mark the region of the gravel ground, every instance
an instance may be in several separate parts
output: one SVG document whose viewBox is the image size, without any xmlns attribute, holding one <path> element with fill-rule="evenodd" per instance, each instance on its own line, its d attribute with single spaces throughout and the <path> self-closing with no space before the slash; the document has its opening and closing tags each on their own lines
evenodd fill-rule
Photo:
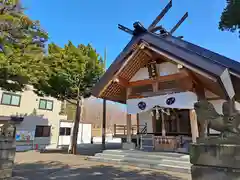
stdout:
<svg viewBox="0 0 240 180">
<path fill-rule="evenodd" d="M 24 152 L 16 154 L 15 163 L 15 167 L 13 173 L 13 180 L 50 180 L 56 180 L 54 179 L 63 180 L 84 180 L 88 179 L 95 180 L 190 180 L 191 178 L 186 174 L 157 171 L 150 170 L 137 168 L 130 166 L 118 166 L 113 164 L 109 164 L 89 161 L 85 160 L 84 156 L 53 153 L 45 154 L 47 153 L 42 154 L 37 152 Z"/>
</svg>

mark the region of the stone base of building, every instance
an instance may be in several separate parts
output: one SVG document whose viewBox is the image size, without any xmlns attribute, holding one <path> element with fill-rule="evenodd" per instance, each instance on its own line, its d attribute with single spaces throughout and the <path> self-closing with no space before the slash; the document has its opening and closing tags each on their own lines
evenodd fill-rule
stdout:
<svg viewBox="0 0 240 180">
<path fill-rule="evenodd" d="M 196 165 L 192 165 L 191 169 L 192 179 L 193 180 L 239 180 L 240 178 L 240 169 L 236 169 L 219 167 L 204 166 Z"/>
<path fill-rule="evenodd" d="M 223 142 L 221 138 L 212 138 L 210 139 L 200 140 L 190 145 L 190 162 L 195 165 L 209 166 L 218 167 L 231 168 L 240 169 L 240 146 L 239 141 L 240 143 L 240 139 L 239 137 L 237 142 L 236 140 L 234 145 L 234 142 L 222 143 Z"/>
<path fill-rule="evenodd" d="M 10 169 L 0 169 L 0 180 L 4 180 L 11 179 L 12 175 L 12 170 L 13 172 L 12 168 L 8 168 Z"/>
<path fill-rule="evenodd" d="M 217 137 L 208 137 L 210 138 L 198 139 L 197 142 L 190 145 L 190 161 L 192 165 L 191 170 L 192 176 L 192 180 L 239 180 L 240 178 L 240 138 L 229 138 L 225 139 Z"/>
<path fill-rule="evenodd" d="M 122 148 L 126 150 L 134 150 L 136 148 L 136 144 L 131 142 L 132 143 L 127 142 L 122 144 Z"/>
</svg>

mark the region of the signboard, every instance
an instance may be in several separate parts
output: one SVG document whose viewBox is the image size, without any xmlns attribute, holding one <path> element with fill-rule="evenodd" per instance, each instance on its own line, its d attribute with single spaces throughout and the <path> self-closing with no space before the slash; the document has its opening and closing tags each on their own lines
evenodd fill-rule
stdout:
<svg viewBox="0 0 240 180">
<path fill-rule="evenodd" d="M 35 132 L 36 131 L 18 131 L 17 129 L 16 134 L 16 141 L 30 141 L 34 140 Z"/>
</svg>

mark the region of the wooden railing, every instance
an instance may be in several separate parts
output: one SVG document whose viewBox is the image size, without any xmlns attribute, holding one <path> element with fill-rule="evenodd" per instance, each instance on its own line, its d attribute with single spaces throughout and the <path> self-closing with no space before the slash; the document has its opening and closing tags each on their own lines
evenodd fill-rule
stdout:
<svg viewBox="0 0 240 180">
<path fill-rule="evenodd" d="M 133 135 L 147 133 L 147 126 L 145 125 L 132 125 L 131 130 L 131 134 Z M 127 125 L 120 125 L 114 124 L 114 135 L 127 135 Z"/>
</svg>

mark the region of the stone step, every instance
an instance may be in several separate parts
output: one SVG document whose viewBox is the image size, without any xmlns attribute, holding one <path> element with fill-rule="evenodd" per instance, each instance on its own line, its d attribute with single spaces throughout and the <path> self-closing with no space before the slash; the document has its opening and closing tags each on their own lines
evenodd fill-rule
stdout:
<svg viewBox="0 0 240 180">
<path fill-rule="evenodd" d="M 145 154 L 147 153 L 140 150 L 131 150 L 115 149 L 110 149 L 108 150 L 104 150 L 103 153 L 113 152 L 116 153 L 134 153 Z M 185 154 L 173 152 L 159 152 L 155 151 L 157 152 L 151 152 L 148 154 L 163 155 L 177 157 L 182 157 L 184 154 L 185 156 Z"/>
<path fill-rule="evenodd" d="M 153 143 L 152 137 L 148 139 L 144 138 L 143 138 L 141 142 L 142 144 L 142 150 L 150 152 L 153 151 L 154 146 Z"/>
<path fill-rule="evenodd" d="M 101 154 L 108 155 L 119 155 L 132 157 L 137 158 L 143 158 L 143 157 L 147 159 L 152 159 L 156 160 L 159 159 L 159 160 L 163 159 L 176 160 L 189 162 L 189 155 L 180 154 L 180 153 L 162 152 L 149 152 L 141 151 L 133 150 L 135 151 L 127 150 L 106 150 Z"/>
<path fill-rule="evenodd" d="M 147 152 L 135 150 L 106 150 L 101 153 L 99 153 L 92 157 L 89 157 L 89 160 L 95 161 L 106 162 L 118 163 L 120 164 L 131 165 L 142 168 L 146 168 L 162 170 L 173 171 L 185 173 L 190 173 L 190 169 L 191 165 L 189 161 L 189 156 L 187 155 L 182 154 L 178 153 L 162 152 Z"/>
<path fill-rule="evenodd" d="M 142 146 L 142 151 L 147 152 L 153 152 L 153 148 L 155 148 L 153 146 L 143 145 Z"/>
<path fill-rule="evenodd" d="M 190 162 L 188 158 L 179 158 L 168 156 L 156 156 L 154 155 L 142 156 L 138 154 L 108 154 L 98 153 L 94 156 L 106 157 L 117 158 L 129 158 L 144 159 L 142 158 L 152 161 L 159 161 L 157 162 L 164 160 L 174 161 L 179 162 L 187 163 L 189 164 Z"/>
<path fill-rule="evenodd" d="M 105 162 L 109 162 L 122 165 L 132 165 L 136 167 L 142 168 L 146 168 L 160 170 L 177 172 L 184 173 L 190 173 L 191 171 L 190 165 L 180 165 L 179 162 L 171 164 L 168 164 L 170 163 L 165 161 L 159 162 L 153 162 L 142 159 L 130 158 L 125 159 L 109 157 L 101 156 L 94 156 L 87 158 L 92 161 Z"/>
<path fill-rule="evenodd" d="M 132 156 L 127 155 L 111 154 L 105 154 L 99 153 L 95 155 L 95 157 L 108 158 L 113 159 L 117 159 L 125 161 L 139 162 L 149 164 L 157 164 L 162 163 L 168 165 L 176 165 L 187 167 L 191 166 L 190 162 L 188 161 L 184 161 L 176 159 L 167 159 L 164 157 L 160 158 L 159 156 L 157 159 L 152 157 L 153 158 L 145 157 L 141 157 L 132 155 Z"/>
</svg>

